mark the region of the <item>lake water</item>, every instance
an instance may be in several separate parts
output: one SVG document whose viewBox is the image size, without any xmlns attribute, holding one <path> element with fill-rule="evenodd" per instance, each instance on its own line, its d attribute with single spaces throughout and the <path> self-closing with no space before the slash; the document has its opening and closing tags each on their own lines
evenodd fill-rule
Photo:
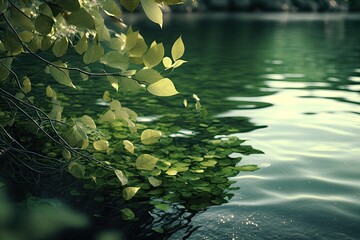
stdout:
<svg viewBox="0 0 360 240">
<path fill-rule="evenodd" d="M 257 164 L 262 168 L 258 171 L 240 174 L 233 179 L 240 188 L 229 203 L 210 208 L 192 218 L 193 232 L 186 238 L 191 239 L 360 239 L 360 59 L 360 15 L 326 14 L 322 15 L 304 14 L 203 14 L 167 16 L 163 31 L 154 25 L 136 17 L 129 17 L 135 28 L 139 27 L 146 39 L 166 40 L 165 45 L 169 46 L 181 34 L 187 48 L 184 58 L 190 62 L 175 72 L 172 78 L 181 92 L 198 94 L 210 112 L 220 118 L 232 119 L 235 126 L 239 117 L 247 117 L 254 126 L 253 130 L 234 134 L 242 139 L 247 139 L 249 144 L 265 153 L 261 155 L 252 155 L 243 158 L 242 163 Z M 172 235 L 169 239 L 181 239 L 186 235 L 185 230 L 181 230 Z"/>
</svg>

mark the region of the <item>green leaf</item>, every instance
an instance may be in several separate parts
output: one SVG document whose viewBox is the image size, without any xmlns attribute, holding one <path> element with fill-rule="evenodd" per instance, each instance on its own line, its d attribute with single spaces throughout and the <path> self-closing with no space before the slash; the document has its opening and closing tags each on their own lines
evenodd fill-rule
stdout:
<svg viewBox="0 0 360 240">
<path fill-rule="evenodd" d="M 56 0 L 56 3 L 63 8 L 68 11 L 72 11 L 71 12 L 78 10 L 80 7 L 79 1 L 77 0 Z"/>
<path fill-rule="evenodd" d="M 23 50 L 23 48 L 16 36 L 11 32 L 7 30 L 5 32 L 5 36 L 3 40 L 3 43 L 6 50 L 12 55 L 16 55 L 20 54 Z"/>
<path fill-rule="evenodd" d="M 69 173 L 71 173 L 74 177 L 79 178 L 83 178 L 85 175 L 85 167 L 81 164 L 77 162 L 72 162 L 68 165 L 68 169 Z"/>
<path fill-rule="evenodd" d="M 50 33 L 52 29 L 52 27 L 54 23 L 53 19 L 45 15 L 41 14 L 35 19 L 35 30 L 44 35 L 46 35 Z"/>
<path fill-rule="evenodd" d="M 128 51 L 130 57 L 142 57 L 147 50 L 148 48 L 146 43 L 143 37 L 139 34 L 136 44 L 133 48 Z"/>
<path fill-rule="evenodd" d="M 127 188 L 123 189 L 122 195 L 123 195 L 124 200 L 129 200 L 134 197 L 137 192 L 140 188 L 141 187 L 125 187 Z"/>
<path fill-rule="evenodd" d="M 74 47 L 75 51 L 81 55 L 87 50 L 88 46 L 88 44 L 87 39 L 85 35 L 84 34 Z"/>
<path fill-rule="evenodd" d="M 83 61 L 87 64 L 93 63 L 101 59 L 101 56 L 102 58 L 104 54 L 104 50 L 103 47 L 99 44 L 92 44 L 87 50 L 84 55 L 83 57 Z"/>
<path fill-rule="evenodd" d="M 144 63 L 146 67 L 151 68 L 159 64 L 162 60 L 164 56 L 165 51 L 162 43 L 158 44 L 155 43 L 157 42 L 153 42 L 151 46 L 146 53 L 145 53 L 143 57 Z"/>
<path fill-rule="evenodd" d="M 133 32 L 130 28 L 128 33 L 126 37 L 125 48 L 127 50 L 129 50 L 135 47 L 138 40 L 139 31 Z"/>
<path fill-rule="evenodd" d="M 92 15 L 87 12 L 84 8 L 80 8 L 80 9 L 76 11 L 71 13 L 68 17 L 68 23 L 77 27 L 84 29 L 95 29 L 95 23 L 93 18 Z"/>
<path fill-rule="evenodd" d="M 178 92 L 175 87 L 173 83 L 170 79 L 166 78 L 164 78 L 148 86 L 147 89 L 151 94 L 158 96 L 172 96 L 178 94 Z"/>
<path fill-rule="evenodd" d="M 109 91 L 104 91 L 103 96 L 103 100 L 106 102 L 110 102 L 112 99 L 110 94 Z"/>
<path fill-rule="evenodd" d="M 131 92 L 136 91 L 142 88 L 137 81 L 131 79 L 126 77 L 119 77 L 120 87 L 123 91 L 127 92 Z"/>
<path fill-rule="evenodd" d="M 85 127 L 95 130 L 96 129 L 96 125 L 94 121 L 90 116 L 86 115 L 82 116 L 80 119 L 79 117 L 79 121 L 83 124 L 84 124 Z"/>
<path fill-rule="evenodd" d="M 256 165 L 245 165 L 241 166 L 236 166 L 235 169 L 239 171 L 254 171 L 259 169 L 260 168 Z"/>
<path fill-rule="evenodd" d="M 24 30 L 31 31 L 34 29 L 34 25 L 30 17 L 29 17 L 23 12 L 21 12 L 17 9 L 12 7 L 11 10 L 11 15 L 10 22 L 11 22 L 13 26 L 18 27 Z"/>
<path fill-rule="evenodd" d="M 167 69 L 171 68 L 173 64 L 171 58 L 167 57 L 164 57 L 163 60 L 163 64 L 166 69 Z"/>
<path fill-rule="evenodd" d="M 120 0 L 120 4 L 124 7 L 129 11 L 132 12 L 136 9 L 139 4 L 140 0 Z"/>
<path fill-rule="evenodd" d="M 170 169 L 166 171 L 166 174 L 170 176 L 175 176 L 178 172 L 178 171 L 174 169 Z"/>
<path fill-rule="evenodd" d="M 121 182 L 122 186 L 126 185 L 128 183 L 128 179 L 125 175 L 121 170 L 116 169 L 115 171 L 114 171 L 116 175 L 120 182 Z"/>
<path fill-rule="evenodd" d="M 122 38 L 117 37 L 113 37 L 115 38 L 111 38 L 109 42 L 109 46 L 111 49 L 121 51 L 123 48 L 125 44 L 125 43 Z"/>
<path fill-rule="evenodd" d="M 158 160 L 159 159 L 148 154 L 142 154 L 136 159 L 136 163 L 135 164 L 137 169 L 142 170 L 153 170 Z"/>
<path fill-rule="evenodd" d="M 128 108 L 124 107 L 122 107 L 122 110 L 126 111 L 126 112 L 129 116 L 131 120 L 135 121 L 137 120 L 137 116 L 136 112 L 135 112 L 132 110 Z"/>
<path fill-rule="evenodd" d="M 176 60 L 172 67 L 174 68 L 178 68 L 179 67 L 183 64 L 187 62 L 188 61 L 183 60 L 179 59 L 181 60 Z"/>
<path fill-rule="evenodd" d="M 157 203 L 159 204 L 155 204 L 155 207 L 160 210 L 165 211 L 167 211 L 169 209 L 170 205 L 165 203 Z"/>
<path fill-rule="evenodd" d="M 39 13 L 43 15 L 50 17 L 48 18 L 53 18 L 54 16 L 51 9 L 47 3 L 43 3 L 39 5 Z"/>
<path fill-rule="evenodd" d="M 115 113 L 114 115 L 113 111 L 109 110 L 101 117 L 101 121 L 104 122 L 111 122 L 115 120 Z"/>
<path fill-rule="evenodd" d="M 133 154 L 134 154 L 135 147 L 134 146 L 129 140 L 123 140 L 124 148 L 129 152 Z"/>
<path fill-rule="evenodd" d="M 149 145 L 157 143 L 162 135 L 162 133 L 161 132 L 156 130 L 147 129 L 143 131 L 141 135 L 141 140 L 144 145 Z"/>
<path fill-rule="evenodd" d="M 33 39 L 34 35 L 32 32 L 26 31 L 21 31 L 23 32 L 19 32 L 18 34 L 21 40 L 22 41 L 27 43 L 31 41 Z"/>
<path fill-rule="evenodd" d="M 163 15 L 161 10 L 158 4 L 153 0 L 141 0 L 141 4 L 144 11 L 146 15 L 149 19 L 155 23 L 157 23 L 162 29 L 163 21 Z"/>
<path fill-rule="evenodd" d="M 185 47 L 181 37 L 181 35 L 174 43 L 172 47 L 171 53 L 172 55 L 172 59 L 173 57 L 174 62 L 182 57 L 184 53 L 185 49 Z"/>
<path fill-rule="evenodd" d="M 158 179 L 154 177 L 149 177 L 148 180 L 150 184 L 154 187 L 157 187 L 161 185 L 162 184 L 162 180 Z"/>
<path fill-rule="evenodd" d="M 3 63 L 3 60 L 0 60 L 0 77 L 0 81 L 2 81 L 6 79 L 8 78 L 6 77 L 8 77 L 10 73 L 7 68 L 4 67 L 1 63 Z"/>
<path fill-rule="evenodd" d="M 117 110 L 121 110 L 121 105 L 120 101 L 116 100 L 114 100 L 110 103 L 109 108 L 110 106 L 110 110 L 115 110 L 113 111 Z"/>
<path fill-rule="evenodd" d="M 56 40 L 53 46 L 52 51 L 56 57 L 60 57 L 64 55 L 66 52 L 68 48 L 68 41 L 67 37 L 63 37 L 57 40 Z"/>
<path fill-rule="evenodd" d="M 63 136 L 65 140 L 70 146 L 76 147 L 87 148 L 88 138 L 86 134 L 82 128 L 77 125 L 74 125 L 74 126 L 64 133 Z"/>
<path fill-rule="evenodd" d="M 0 14 L 1 14 L 5 12 L 6 12 L 6 11 L 8 7 L 8 1 L 6 0 L 0 0 Z"/>
<path fill-rule="evenodd" d="M 103 0 L 101 6 L 103 10 L 104 10 L 107 15 L 112 16 L 119 16 L 121 15 L 121 11 L 117 4 L 112 0 Z"/>
<path fill-rule="evenodd" d="M 142 69 L 135 74 L 135 79 L 141 82 L 145 82 L 151 84 L 156 82 L 162 79 L 164 79 L 163 78 L 160 73 L 153 69 Z"/>
<path fill-rule="evenodd" d="M 66 69 L 56 67 L 52 66 L 49 66 L 49 71 L 52 77 L 58 82 L 63 85 L 71 87 L 76 88 L 73 84 L 71 79 L 69 75 L 69 71 Z M 60 62 L 56 62 L 55 64 L 60 67 L 66 67 L 66 65 L 64 63 Z"/>
<path fill-rule="evenodd" d="M 53 42 L 52 43 L 52 39 L 48 36 L 43 36 L 41 42 L 41 50 L 43 51 L 47 50 L 51 47 Z"/>
<path fill-rule="evenodd" d="M 93 144 L 94 149 L 96 149 L 98 151 L 104 151 L 108 149 L 109 147 L 109 142 L 105 140 L 100 140 L 93 142 Z"/>
<path fill-rule="evenodd" d="M 130 221 L 135 219 L 135 215 L 133 211 L 131 209 L 127 208 L 123 209 L 121 211 L 122 220 L 123 219 L 127 221 Z"/>
<path fill-rule="evenodd" d="M 47 97 L 50 97 L 51 98 L 55 96 L 55 94 L 53 90 L 49 84 L 46 88 L 46 93 Z"/>
<path fill-rule="evenodd" d="M 31 90 L 31 82 L 29 78 L 27 77 L 25 77 L 22 83 L 22 86 L 25 93 L 29 93 Z"/>
<path fill-rule="evenodd" d="M 70 160 L 71 158 L 71 152 L 67 149 L 63 149 L 62 154 L 62 156 L 65 158 L 63 159 Z"/>
<path fill-rule="evenodd" d="M 123 70 L 124 72 L 128 67 L 129 63 L 128 59 L 122 52 L 118 51 L 109 51 L 111 52 L 107 52 L 104 56 L 101 57 L 100 62 L 111 67 Z"/>
</svg>

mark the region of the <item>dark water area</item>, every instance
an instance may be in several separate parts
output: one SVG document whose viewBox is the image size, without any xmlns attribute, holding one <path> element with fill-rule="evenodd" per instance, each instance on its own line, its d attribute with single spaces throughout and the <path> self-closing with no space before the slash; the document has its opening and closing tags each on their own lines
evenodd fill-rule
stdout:
<svg viewBox="0 0 360 240">
<path fill-rule="evenodd" d="M 360 140 L 360 45 L 360 16 L 355 14 L 220 14 L 173 14 L 166 17 L 163 30 L 136 15 L 126 17 L 132 24 L 134 29 L 139 28 L 146 39 L 154 39 L 159 42 L 163 41 L 170 55 L 171 44 L 181 34 L 186 46 L 186 52 L 183 59 L 190 61 L 174 73 L 172 77 L 180 93 L 197 93 L 211 114 L 237 125 L 239 118 L 247 117 L 254 127 L 235 134 L 266 154 L 245 156 L 241 162 L 260 165 L 261 169 L 251 173 L 241 173 L 233 179 L 240 188 L 228 204 L 213 207 L 193 217 L 191 224 L 197 229 L 187 239 L 360 239 Z M 181 230 L 172 235 L 170 239 L 182 239 L 186 234 Z"/>
</svg>

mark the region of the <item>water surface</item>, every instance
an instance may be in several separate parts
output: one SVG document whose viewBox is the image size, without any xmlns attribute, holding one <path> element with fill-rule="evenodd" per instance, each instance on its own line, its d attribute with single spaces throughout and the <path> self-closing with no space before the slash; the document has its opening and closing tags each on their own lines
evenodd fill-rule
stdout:
<svg viewBox="0 0 360 240">
<path fill-rule="evenodd" d="M 198 15 L 168 15 L 163 31 L 143 20 L 132 19 L 134 26 L 139 26 L 146 39 L 169 39 L 164 44 L 169 48 L 180 33 L 186 45 L 186 53 L 184 58 L 190 62 L 175 73 L 172 78 L 181 92 L 197 93 L 209 111 L 220 119 L 225 117 L 233 119 L 236 126 L 238 117 L 248 117 L 255 126 L 264 126 L 251 131 L 240 132 L 235 135 L 248 141 L 252 146 L 266 152 L 262 155 L 251 155 L 243 158 L 242 163 L 258 164 L 262 169 L 251 173 L 241 173 L 235 178 L 237 186 L 241 187 L 228 204 L 212 207 L 193 218 L 192 225 L 199 228 L 190 235 L 189 239 L 360 239 L 360 107 L 360 15 L 326 14 L 322 15 L 302 14 L 268 14 L 260 15 L 228 14 Z M 186 230 L 174 234 L 170 239 L 182 239 Z"/>
</svg>

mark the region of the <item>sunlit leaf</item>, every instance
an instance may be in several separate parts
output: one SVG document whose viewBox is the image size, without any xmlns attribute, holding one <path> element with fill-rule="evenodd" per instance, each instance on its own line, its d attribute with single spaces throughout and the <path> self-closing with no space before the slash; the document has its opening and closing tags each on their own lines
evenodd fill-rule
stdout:
<svg viewBox="0 0 360 240">
<path fill-rule="evenodd" d="M 87 50 L 88 46 L 88 44 L 87 39 L 85 35 L 84 34 L 81 38 L 74 47 L 74 48 L 76 51 L 77 52 L 81 55 Z"/>
<path fill-rule="evenodd" d="M 164 78 L 148 86 L 147 89 L 151 94 L 158 96 L 172 96 L 178 94 L 178 92 L 175 87 L 173 83 L 170 79 L 166 78 Z"/>
<path fill-rule="evenodd" d="M 121 215 L 122 219 L 127 220 L 125 221 L 130 221 L 135 219 L 135 215 L 133 211 L 131 209 L 127 208 L 121 210 Z"/>
<path fill-rule="evenodd" d="M 133 134 L 137 132 L 137 128 L 134 122 L 130 119 L 125 119 L 128 125 L 128 127 L 131 133 Z"/>
<path fill-rule="evenodd" d="M 110 94 L 109 91 L 104 91 L 103 96 L 103 100 L 106 102 L 110 102 L 112 99 Z"/>
<path fill-rule="evenodd" d="M 136 112 L 135 112 L 132 110 L 128 108 L 124 107 L 121 108 L 121 109 L 126 112 L 129 116 L 130 119 L 134 121 L 138 120 L 137 119 L 137 115 Z"/>
<path fill-rule="evenodd" d="M 60 67 L 49 66 L 49 72 L 56 81 L 63 85 L 71 87 L 76 88 L 73 84 L 71 79 L 69 75 L 69 71 L 67 69 L 59 68 L 62 67 L 66 67 L 66 65 L 64 63 L 60 62 L 56 62 L 55 64 Z"/>
<path fill-rule="evenodd" d="M 171 176 L 175 176 L 178 172 L 178 171 L 174 169 L 170 169 L 166 171 L 166 174 Z"/>
<path fill-rule="evenodd" d="M 174 61 L 175 62 L 183 56 L 185 49 L 184 43 L 183 42 L 181 36 L 174 42 L 174 43 L 171 50 L 172 57 Z"/>
<path fill-rule="evenodd" d="M 137 81 L 134 80 L 126 77 L 120 77 L 119 79 L 120 85 L 120 89 L 126 92 L 129 92 L 136 91 L 142 88 Z"/>
<path fill-rule="evenodd" d="M 129 62 L 128 59 L 122 52 L 118 51 L 110 51 L 105 54 L 105 55 L 101 57 L 100 62 L 111 67 L 123 70 L 125 71 L 128 67 Z"/>
<path fill-rule="evenodd" d="M 54 23 L 53 19 L 48 16 L 41 14 L 35 19 L 35 27 L 36 31 L 37 31 L 42 34 L 46 35 L 51 32 L 52 28 L 52 27 Z"/>
<path fill-rule="evenodd" d="M 89 116 L 87 115 L 83 115 L 85 116 L 82 116 L 79 120 L 87 127 L 91 129 L 96 129 L 96 125 L 93 119 Z"/>
<path fill-rule="evenodd" d="M 142 154 L 136 159 L 136 163 L 135 164 L 137 169 L 142 170 L 153 170 L 158 160 L 159 159 L 151 155 L 147 154 Z"/>
<path fill-rule="evenodd" d="M 122 195 L 124 199 L 124 200 L 128 200 L 132 199 L 140 188 L 141 187 L 125 187 L 127 188 L 123 189 Z"/>
<path fill-rule="evenodd" d="M 84 29 L 95 29 L 95 23 L 93 18 L 84 8 L 80 8 L 80 9 L 71 13 L 68 17 L 68 22 L 70 25 L 74 25 L 77 27 Z"/>
<path fill-rule="evenodd" d="M 116 100 L 113 100 L 110 104 L 110 109 L 113 110 L 120 110 L 121 109 L 121 105 L 120 101 Z"/>
<path fill-rule="evenodd" d="M 50 85 L 49 84 L 46 88 L 46 93 L 47 97 L 51 97 L 50 98 L 54 97 L 54 92 Z"/>
<path fill-rule="evenodd" d="M 116 120 L 121 120 L 121 119 L 125 120 L 129 119 L 129 114 L 125 111 L 123 109 L 120 109 L 113 111 Z"/>
<path fill-rule="evenodd" d="M 117 37 L 113 38 L 111 38 L 109 42 L 109 45 L 111 49 L 121 51 L 123 48 L 125 44 L 125 43 L 121 38 Z"/>
<path fill-rule="evenodd" d="M 101 121 L 104 122 L 111 122 L 115 120 L 115 116 L 113 112 L 110 110 L 109 110 L 101 117 Z"/>
<path fill-rule="evenodd" d="M 162 43 L 158 44 L 157 45 L 154 41 L 152 45 L 144 55 L 143 57 L 144 63 L 146 67 L 151 68 L 159 64 L 162 60 L 164 56 L 165 51 Z"/>
<path fill-rule="evenodd" d="M 157 187 L 161 185 L 162 184 L 162 180 L 158 179 L 154 177 L 149 177 L 148 180 L 150 184 L 154 187 Z"/>
<path fill-rule="evenodd" d="M 131 12 L 132 12 L 136 9 L 140 2 L 140 0 L 120 0 L 120 4 L 124 7 Z"/>
<path fill-rule="evenodd" d="M 124 148 L 129 152 L 133 154 L 135 149 L 134 145 L 128 140 L 123 140 Z"/>
<path fill-rule="evenodd" d="M 99 60 L 104 55 L 104 51 L 103 47 L 99 44 L 93 44 L 89 47 L 88 48 L 83 56 L 83 61 L 87 64 L 93 63 Z"/>
<path fill-rule="evenodd" d="M 125 48 L 126 50 L 130 50 L 130 49 L 134 48 L 138 40 L 139 31 L 133 32 L 130 28 L 130 30 L 127 35 L 126 38 Z"/>
<path fill-rule="evenodd" d="M 145 82 L 151 84 L 156 82 L 163 78 L 160 73 L 153 69 L 142 69 L 136 73 L 134 77 L 135 77 L 135 79 L 141 82 Z"/>
<path fill-rule="evenodd" d="M 66 140 L 69 145 L 75 147 L 79 147 L 84 148 L 84 143 L 88 138 L 86 134 L 82 128 L 77 125 L 75 125 L 63 134 L 63 138 Z"/>
<path fill-rule="evenodd" d="M 85 175 L 85 167 L 81 164 L 77 162 L 71 162 L 68 166 L 68 170 L 74 177 L 79 178 L 83 178 Z"/>
<path fill-rule="evenodd" d="M 66 52 L 68 48 L 68 41 L 67 37 L 63 37 L 55 41 L 53 46 L 52 51 L 56 57 L 60 57 L 64 55 Z"/>
<path fill-rule="evenodd" d="M 239 171 L 254 171 L 259 169 L 260 168 L 256 165 L 245 165 L 241 166 L 236 166 L 235 169 Z"/>
<path fill-rule="evenodd" d="M 109 142 L 105 140 L 100 140 L 93 142 L 93 144 L 94 149 L 95 149 L 99 151 L 104 151 L 108 149 L 109 147 Z"/>
<path fill-rule="evenodd" d="M 166 69 L 167 69 L 171 68 L 173 63 L 172 62 L 171 58 L 168 57 L 164 57 L 162 61 L 163 61 L 163 64 Z"/>
<path fill-rule="evenodd" d="M 150 129 L 147 129 L 143 131 L 141 135 L 141 140 L 143 144 L 148 145 L 154 144 L 157 143 L 162 135 L 163 134 L 159 131 Z"/>
<path fill-rule="evenodd" d="M 176 60 L 176 61 L 173 65 L 172 67 L 175 68 L 179 67 L 183 64 L 187 62 L 188 61 L 183 60 L 179 59 L 181 60 Z"/>
<path fill-rule="evenodd" d="M 112 0 L 103 0 L 101 6 L 103 10 L 108 14 L 106 15 L 115 16 L 119 16 L 121 15 L 121 11 L 117 4 Z"/>
<path fill-rule="evenodd" d="M 116 169 L 115 171 L 114 171 L 117 177 L 123 186 L 127 184 L 128 183 L 128 179 L 125 175 L 121 170 Z"/>
<path fill-rule="evenodd" d="M 128 51 L 130 57 L 141 57 L 146 52 L 148 48 L 146 43 L 143 37 L 139 34 L 136 44 L 133 48 Z"/>
<path fill-rule="evenodd" d="M 163 21 L 163 15 L 161 10 L 158 4 L 153 0 L 141 0 L 141 4 L 144 11 L 146 15 L 149 19 L 155 23 L 157 23 L 162 29 Z"/>
</svg>

